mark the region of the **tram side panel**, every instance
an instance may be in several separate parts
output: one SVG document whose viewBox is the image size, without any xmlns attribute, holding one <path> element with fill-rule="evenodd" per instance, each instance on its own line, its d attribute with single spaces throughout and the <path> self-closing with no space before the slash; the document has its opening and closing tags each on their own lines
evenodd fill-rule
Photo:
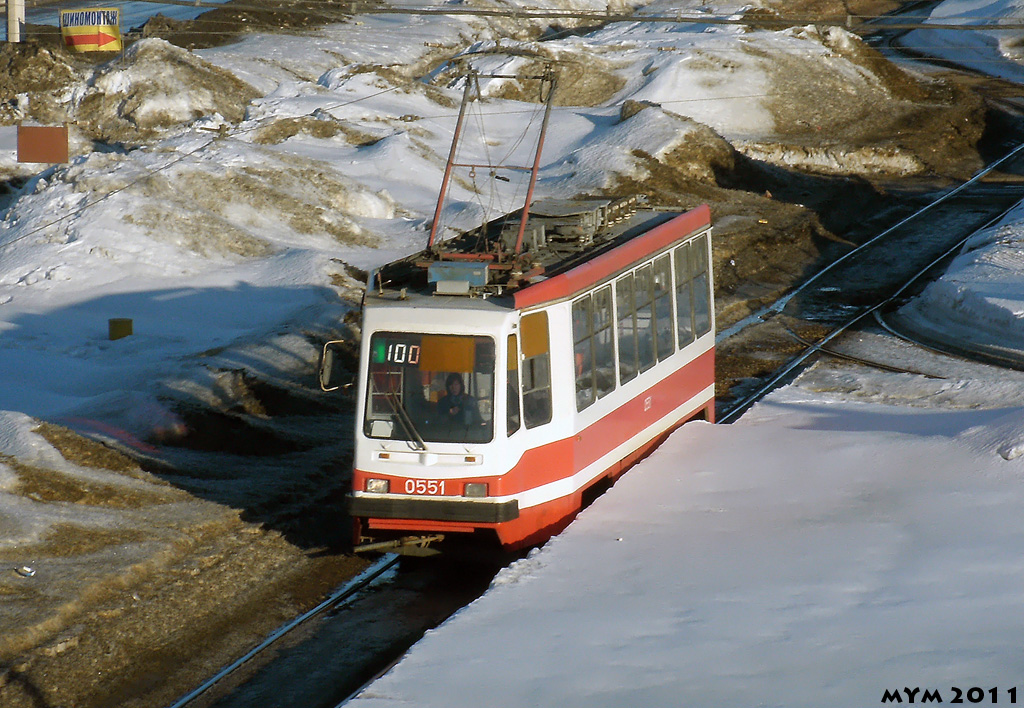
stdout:
<svg viewBox="0 0 1024 708">
<path fill-rule="evenodd" d="M 699 416 L 714 421 L 714 330 L 709 231 L 704 231 L 638 262 L 613 279 L 600 282 L 565 301 L 540 310 L 550 324 L 554 418 L 572 422 L 567 430 L 562 426 L 545 431 L 547 435 L 524 435 L 525 453 L 508 474 L 508 492 L 518 494 L 520 518 L 497 529 L 503 545 L 529 544 L 562 529 L 581 508 L 585 490 L 604 477 L 613 479 L 657 445 L 680 424 Z M 636 294 L 635 277 L 643 278 L 645 297 Z M 594 313 L 602 307 L 607 311 L 602 318 Z M 612 372 L 598 370 L 611 364 Z"/>
<path fill-rule="evenodd" d="M 714 314 L 711 307 L 710 239 L 706 230 L 675 245 L 617 276 L 610 285 L 614 300 L 614 361 L 619 387 L 602 392 L 599 381 L 586 377 L 584 371 L 576 372 L 578 420 L 577 465 L 594 465 L 614 477 L 684 421 L 700 416 L 714 422 Z M 574 299 L 574 330 L 596 332 L 607 318 L 599 317 L 599 307 L 587 307 L 586 294 Z M 648 346 L 654 347 L 646 371 L 636 343 L 641 309 L 651 325 Z M 639 308 L 635 288 L 626 287 L 648 266 L 658 282 L 650 283 L 651 296 Z M 580 346 L 582 337 L 574 333 L 576 361 L 598 346 Z M 594 290 L 595 296 L 608 286 L 603 284 Z M 628 361 L 630 352 L 635 352 L 635 361 Z M 584 391 L 593 380 L 592 391 Z M 595 354 L 592 369 L 598 368 Z M 633 308 L 629 304 L 632 289 Z M 588 313 L 592 322 L 586 326 Z M 592 297 L 599 304 L 602 298 Z"/>
</svg>

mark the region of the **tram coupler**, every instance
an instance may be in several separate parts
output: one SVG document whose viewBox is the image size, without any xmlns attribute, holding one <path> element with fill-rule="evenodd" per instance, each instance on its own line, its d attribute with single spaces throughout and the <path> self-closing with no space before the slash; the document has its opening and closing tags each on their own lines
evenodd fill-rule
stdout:
<svg viewBox="0 0 1024 708">
<path fill-rule="evenodd" d="M 435 555 L 441 553 L 436 548 L 430 548 L 430 544 L 440 542 L 445 538 L 442 533 L 422 536 L 408 536 L 397 539 L 359 544 L 353 548 L 354 553 L 371 552 L 388 552 L 413 556 L 424 556 Z"/>
</svg>

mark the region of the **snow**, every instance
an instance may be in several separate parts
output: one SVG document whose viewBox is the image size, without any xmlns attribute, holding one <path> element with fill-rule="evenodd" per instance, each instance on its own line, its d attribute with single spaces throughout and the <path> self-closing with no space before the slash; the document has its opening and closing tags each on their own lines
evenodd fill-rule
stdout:
<svg viewBox="0 0 1024 708">
<path fill-rule="evenodd" d="M 1005 433 L 1021 436 L 1020 411 L 952 412 L 919 411 L 818 397 L 787 388 L 730 427 L 699 423 L 685 426 L 545 547 L 501 572 L 482 598 L 421 640 L 392 671 L 366 689 L 350 706 L 474 706 L 490 704 L 498 693 L 503 706 L 739 705 L 856 706 L 879 704 L 885 689 L 919 685 L 947 691 L 950 684 L 1009 687 L 1016 679 L 1018 634 L 1024 618 L 1019 601 L 1024 572 L 1019 553 L 1023 540 L 1021 464 L 1007 462 L 986 445 L 977 450 L 963 439 L 978 426 L 1000 425 Z"/>
<path fill-rule="evenodd" d="M 932 332 L 941 331 L 960 340 L 991 348 L 1024 349 L 1024 284 L 1017 275 L 1024 269 L 1021 247 L 1024 240 L 1024 206 L 1018 204 L 997 223 L 976 233 L 964 246 L 963 250 L 951 265 L 945 277 L 929 285 L 921 295 L 902 309 L 901 314 L 910 318 L 918 328 Z"/>
<path fill-rule="evenodd" d="M 1019 30 L 985 30 L 967 31 L 920 29 L 909 32 L 899 40 L 900 45 L 910 48 L 920 47 L 929 56 L 943 59 L 982 73 L 1016 82 L 1024 82 L 1024 66 L 1020 61 L 1024 57 Z M 933 8 L 927 19 L 927 24 L 991 25 L 1006 22 L 1020 23 L 1024 17 L 1024 3 L 1019 0 L 999 0 L 995 2 L 968 0 L 944 0 Z"/>
<path fill-rule="evenodd" d="M 500 574 L 487 594 L 417 644 L 400 664 L 358 696 L 354 705 L 504 705 L 864 705 L 877 703 L 889 687 L 1012 686 L 1017 674 L 1022 608 L 1024 418 L 1019 403 L 1024 379 L 964 367 L 962 381 L 814 369 L 730 426 L 687 425 L 580 516 L 566 532 Z M 140 147 L 86 153 L 37 173 L 6 203 L 0 228 L 0 539 L 26 545 L 62 524 L 99 528 L 116 523 L 113 512 L 38 503 L 17 493 L 13 458 L 87 477 L 32 431 L 41 418 L 97 434 L 116 429 L 119 441 L 144 451 L 177 425 L 175 401 L 214 395 L 217 373 L 242 367 L 266 377 L 311 378 L 317 342 L 335 329 L 352 305 L 338 296 L 342 264 L 368 268 L 423 247 L 462 89 L 440 57 L 495 45 L 496 35 L 479 22 L 449 18 L 385 16 L 319 29 L 301 37 L 253 35 L 237 44 L 195 52 L 195 58 L 244 80 L 259 94 L 236 126 L 212 109 L 204 92 L 178 91 L 141 107 L 177 119 Z M 634 150 L 663 156 L 693 135 L 721 137 L 758 156 L 776 128 L 765 85 L 781 61 L 822 65 L 854 89 L 875 79 L 829 49 L 848 40 L 840 30 L 767 32 L 715 26 L 630 23 L 542 43 L 544 51 L 591 66 L 604 78 L 553 118 L 537 197 L 583 194 L 638 173 Z M 969 333 L 1024 348 L 1024 294 L 1020 257 L 1024 209 L 978 236 L 945 276 L 911 305 L 912 315 L 960 338 Z M 912 42 L 942 49 L 963 63 L 966 41 L 989 70 L 1021 79 L 1010 41 L 924 30 Z M 522 160 L 521 127 L 537 115 L 537 104 L 494 97 L 488 116 L 487 151 Z M 514 204 L 518 181 L 484 199 L 466 178 L 454 185 L 444 218 L 449 230 L 474 225 Z M 89 91 L 118 95 L 157 79 L 137 67 L 102 69 L 65 98 L 73 104 Z M 933 17 L 1011 16 L 1016 4 L 943 2 Z M 663 1 L 648 8 L 736 13 L 740 5 Z M 177 506 L 136 513 L 136 522 L 170 529 Z M 16 172 L 13 130 L 0 127 L 0 168 Z M 135 334 L 113 342 L 106 337 L 109 318 L 132 318 Z M 657 104 L 621 122 L 618 106 L 627 99 Z M 903 159 L 901 155 L 855 155 L 864 166 Z M 807 154 L 806 164 L 837 165 L 829 154 Z M 484 91 L 498 97 L 507 87 L 493 82 Z M 146 550 L 124 545 L 127 560 Z"/>
</svg>

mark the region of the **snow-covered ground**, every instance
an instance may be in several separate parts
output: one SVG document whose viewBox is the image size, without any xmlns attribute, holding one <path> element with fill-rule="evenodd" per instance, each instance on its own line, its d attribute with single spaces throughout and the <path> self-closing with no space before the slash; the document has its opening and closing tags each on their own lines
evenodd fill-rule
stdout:
<svg viewBox="0 0 1024 708">
<path fill-rule="evenodd" d="M 898 43 L 911 51 L 916 50 L 928 56 L 944 59 L 954 64 L 967 67 L 979 72 L 1017 82 L 1024 82 L 1024 47 L 1022 31 L 1018 29 L 965 31 L 920 29 L 907 33 Z M 1019 0 L 1001 0 L 989 3 L 966 0 L 947 0 L 936 5 L 924 21 L 929 24 L 946 25 L 983 25 L 988 26 L 1004 23 L 1020 24 L 1024 18 L 1024 3 Z"/>
<path fill-rule="evenodd" d="M 501 572 L 483 597 L 423 638 L 395 668 L 363 691 L 352 706 L 657 706 L 878 706 L 886 690 L 920 687 L 940 690 L 944 702 L 955 698 L 949 687 L 1000 689 L 1000 703 L 1009 702 L 1005 690 L 1020 687 L 1019 635 L 1024 626 L 1024 578 L 1023 461 L 1003 459 L 999 447 L 1024 441 L 1021 407 L 966 412 L 905 408 L 812 393 L 796 385 L 779 392 L 731 426 L 693 424 L 685 426 L 545 547 Z"/>
<path fill-rule="evenodd" d="M 986 388 L 976 410 L 945 410 L 969 381 L 898 380 L 913 407 L 894 405 L 892 381 L 821 372 L 775 395 L 734 426 L 688 425 L 552 542 L 499 576 L 492 591 L 418 644 L 401 664 L 357 701 L 385 705 L 669 705 L 866 705 L 894 686 L 1010 688 L 1019 667 L 1013 643 L 1021 628 L 1021 463 L 1016 454 L 1024 434 L 1016 404 L 1024 382 Z M 5 207 L 0 240 L 0 557 L 20 565 L 57 529 L 108 530 L 118 522 L 75 504 L 39 504 L 19 493 L 20 473 L 9 457 L 83 477 L 33 431 L 34 416 L 96 433 L 116 428 L 122 444 L 148 445 L 177 428 L 175 401 L 217 398 L 220 373 L 243 367 L 267 378 L 308 376 L 318 342 L 347 312 L 345 264 L 366 268 L 422 247 L 461 92 L 440 58 L 495 47 L 497 34 L 474 20 L 385 16 L 324 28 L 302 37 L 262 36 L 192 54 L 149 39 L 63 96 L 70 113 L 102 134 L 123 135 L 124 147 L 97 151 L 77 132 L 73 163 L 36 173 Z M 526 47 L 590 71 L 566 87 L 579 105 L 559 107 L 549 137 L 538 197 L 591 192 L 644 173 L 636 149 L 657 157 L 725 141 L 765 159 L 789 160 L 773 145 L 793 77 L 812 71 L 830 101 L 851 96 L 889 106 L 889 90 L 852 53 L 853 39 L 842 30 L 745 31 L 735 27 L 633 23 Z M 517 86 L 490 84 L 485 150 L 513 160 L 523 125 L 539 112 Z M 450 231 L 509 209 L 519 185 L 482 195 L 467 176 L 453 190 L 444 220 Z M 231 96 L 248 96 L 245 115 L 231 120 L 221 71 L 249 84 L 231 87 Z M 859 155 L 859 166 L 914 171 L 902 155 Z M 14 164 L 13 131 L 0 129 L 0 170 L 30 174 Z M 132 318 L 134 335 L 110 342 L 108 319 Z M 928 296 L 922 309 L 941 321 L 952 299 Z M 480 58 L 480 67 L 519 71 L 526 60 Z M 618 107 L 627 99 L 657 104 L 622 121 Z M 1015 67 L 1015 57 L 985 43 L 986 61 Z M 739 5 L 665 2 L 724 15 Z M 1023 333 L 1020 315 L 982 318 Z M 103 559 L 116 572 L 135 557 L 127 551 Z M 1004 1 L 984 9 L 998 17 L 1014 7 Z M 104 485 L 140 485 L 103 473 Z M 946 2 L 949 14 L 983 10 Z M 976 257 L 1009 243 L 998 235 Z M 132 112 L 97 116 L 97 105 Z M 1004 313 L 1024 312 L 1015 302 L 999 303 Z M 0 575 L 3 591 L 23 581 Z M 58 579 L 43 564 L 35 578 Z"/>
<path fill-rule="evenodd" d="M 486 595 L 420 641 L 397 666 L 353 700 L 355 706 L 707 706 L 858 706 L 921 701 L 925 690 L 944 702 L 1012 703 L 1021 694 L 1019 636 L 1024 627 L 1024 527 L 1019 510 L 1024 498 L 1024 416 L 1021 375 L 966 366 L 954 380 L 853 371 L 822 365 L 770 396 L 734 425 L 722 426 L 687 424 L 547 545 L 501 572 Z M 1024 350 L 1024 264 L 1020 257 L 1024 210 L 1016 209 L 998 225 L 977 235 L 945 276 L 910 306 L 905 316 L 927 322 L 936 333 Z M 927 51 L 936 37 L 961 62 L 966 42 L 991 72 L 1020 79 L 1021 71 L 1001 44 L 958 33 L 919 33 L 913 39 Z M 1017 12 L 1016 5 L 945 2 L 935 15 L 999 18 Z M 909 363 L 927 370 L 927 355 L 917 354 Z"/>
<path fill-rule="evenodd" d="M 901 309 L 899 316 L 910 320 L 916 330 L 934 338 L 952 338 L 957 341 L 973 345 L 995 355 L 1009 355 L 1024 349 L 1024 330 L 1020 325 L 1024 312 L 1024 281 L 1019 277 L 1024 270 L 1022 247 L 1024 243 L 1024 205 L 1018 205 L 997 223 L 976 233 L 966 244 L 943 278 L 929 285 L 921 295 Z"/>
</svg>

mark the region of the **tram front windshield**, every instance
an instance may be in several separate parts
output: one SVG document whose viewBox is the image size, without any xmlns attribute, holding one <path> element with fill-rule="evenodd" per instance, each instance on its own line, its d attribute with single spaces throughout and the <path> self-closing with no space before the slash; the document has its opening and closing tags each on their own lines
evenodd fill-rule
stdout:
<svg viewBox="0 0 1024 708">
<path fill-rule="evenodd" d="M 363 433 L 370 438 L 429 442 L 489 442 L 493 435 L 493 415 L 495 352 L 494 340 L 490 337 L 478 336 L 377 332 L 371 336 L 366 388 L 367 392 Z"/>
</svg>

